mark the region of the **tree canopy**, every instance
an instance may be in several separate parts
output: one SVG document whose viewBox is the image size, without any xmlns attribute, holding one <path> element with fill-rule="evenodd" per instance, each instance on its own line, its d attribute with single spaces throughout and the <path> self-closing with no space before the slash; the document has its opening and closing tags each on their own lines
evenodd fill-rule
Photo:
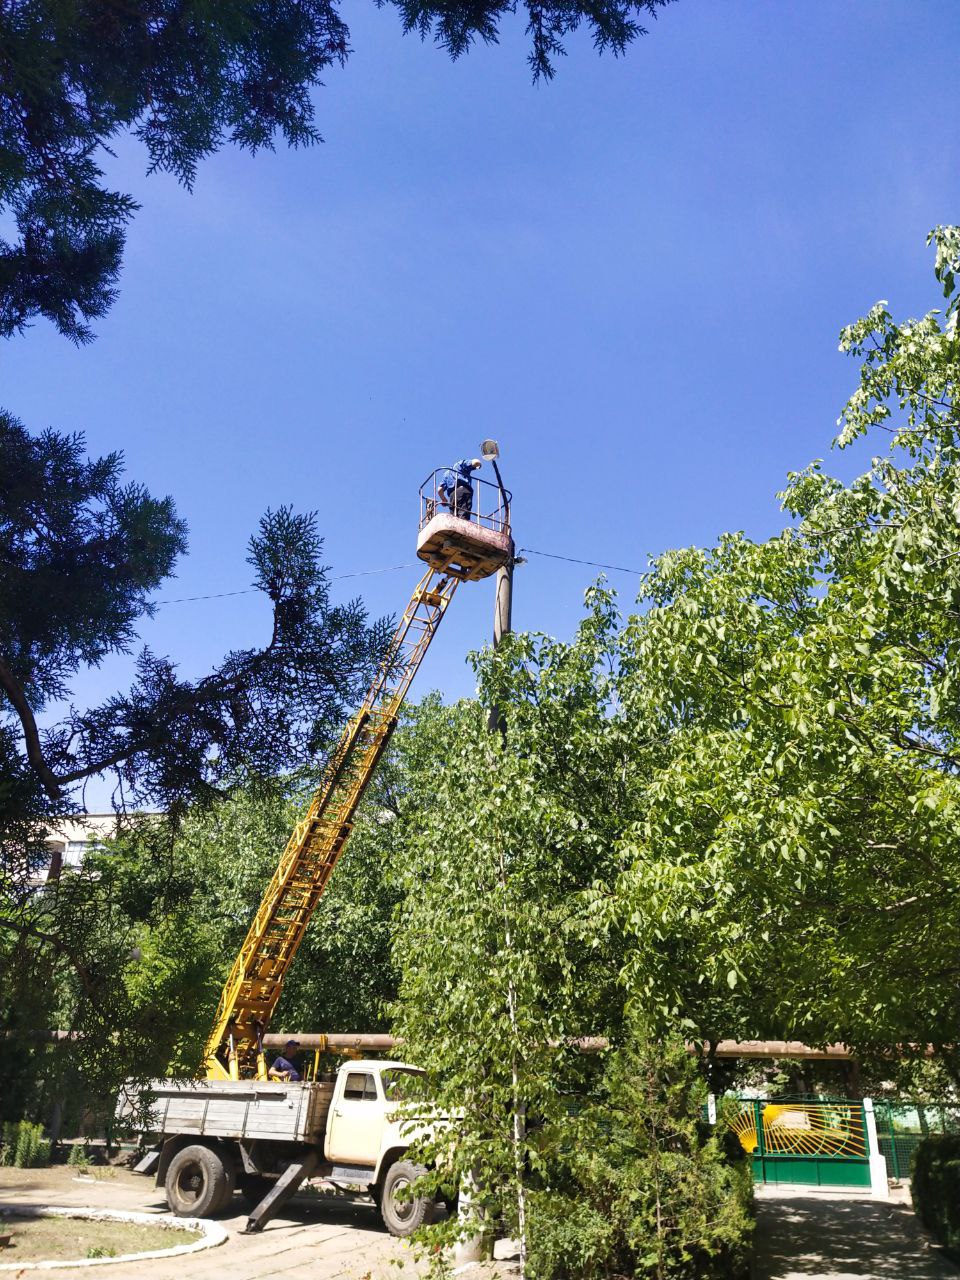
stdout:
<svg viewBox="0 0 960 1280">
<path fill-rule="evenodd" d="M 884 428 L 887 448 L 849 485 L 828 476 L 819 463 L 790 477 L 782 498 L 788 527 L 761 543 L 732 532 L 710 548 L 685 548 L 658 556 L 643 579 L 637 610 L 625 618 L 602 582 L 588 591 L 586 615 L 572 641 L 519 633 L 477 657 L 481 704 L 433 739 L 440 782 L 411 843 L 400 850 L 405 896 L 394 945 L 401 978 L 395 1017 L 407 1053 L 428 1071 L 423 1094 L 457 1117 L 457 1142 L 442 1134 L 427 1150 L 442 1185 L 444 1158 L 478 1187 L 478 1205 L 517 1231 L 536 1219 L 537 1275 L 619 1274 L 626 1262 L 640 1275 L 701 1274 L 681 1246 L 685 1227 L 711 1201 L 710 1225 L 739 1239 L 737 1201 L 711 1173 L 711 1153 L 690 1139 L 692 1095 L 670 1108 L 689 1077 L 680 1038 L 699 1048 L 701 1079 L 723 1085 L 712 1050 L 725 1037 L 845 1041 L 864 1055 L 921 1056 L 932 1043 L 955 1084 L 960 1077 L 960 956 L 955 929 L 960 903 L 960 748 L 955 677 L 960 649 L 960 334 L 960 228 L 937 228 L 935 271 L 948 301 L 945 312 L 897 323 L 884 303 L 842 332 L 840 348 L 860 360 L 860 382 L 841 414 L 839 447 Z M 606 1067 L 581 1049 L 583 1038 L 600 1036 L 611 1049 Z M 485 709 L 497 706 L 504 736 L 489 734 Z M 660 1208 L 672 1222 L 669 1249 L 659 1235 Z M 621 1217 L 621 1177 L 630 1188 L 629 1210 Z M 669 1138 L 642 1141 L 657 1125 Z M 691 1238 L 709 1238 L 701 1221 Z"/>
<path fill-rule="evenodd" d="M 153 594 L 186 548 L 186 530 L 170 498 L 155 498 L 136 482 L 124 483 L 121 455 L 87 459 L 81 438 L 48 431 L 33 438 L 18 421 L 0 413 L 0 810 L 3 884 L 23 883 L 42 848 L 42 819 L 70 812 L 86 779 L 112 776 L 118 808 L 157 808 L 178 814 L 192 802 L 210 800 L 249 774 L 268 774 L 302 766 L 321 754 L 345 713 L 365 688 L 384 641 L 384 623 L 370 625 L 361 602 L 332 603 L 316 517 L 282 508 L 265 514 L 247 549 L 254 583 L 272 603 L 272 628 L 261 644 L 228 652 L 216 668 L 198 680 L 183 677 L 173 659 L 142 648 L 131 687 L 95 706 L 77 707 L 71 697 L 77 674 L 135 646 L 138 621 L 154 614 Z"/>
<path fill-rule="evenodd" d="M 211 805 L 195 805 L 174 824 L 160 815 L 131 816 L 104 849 L 88 853 L 81 867 L 66 868 L 40 892 L 0 895 L 0 1026 L 11 1032 L 54 1026 L 81 1038 L 45 1048 L 26 1037 L 0 1043 L 0 1065 L 11 1086 L 3 1101 L 3 1117 L 18 1118 L 26 1106 L 41 1117 L 70 1081 L 74 1123 L 84 1108 L 109 1113 L 125 1077 L 152 1078 L 169 1071 L 190 1076 L 198 1070 L 220 991 L 294 823 L 300 818 L 318 778 L 315 768 L 273 777 L 252 776 Z M 391 953 L 394 911 L 402 900 L 401 879 L 392 866 L 397 848 L 410 842 L 426 792 L 418 786 L 418 769 L 431 759 L 437 723 L 455 712 L 432 698 L 407 712 L 357 814 L 356 830 L 316 911 L 284 989 L 273 1028 L 367 1031 L 389 1030 L 389 1005 L 396 998 L 398 975 Z"/>
<path fill-rule="evenodd" d="M 278 137 L 295 147 L 320 141 L 311 96 L 326 68 L 346 61 L 350 33 L 335 0 L 142 0 L 121 4 L 90 0 L 21 0 L 0 10 L 0 211 L 8 211 L 17 229 L 13 241 L 0 240 L 0 336 L 21 332 L 35 316 L 44 316 L 76 343 L 92 338 L 90 322 L 104 315 L 116 296 L 126 226 L 137 207 L 131 196 L 105 186 L 101 158 L 116 138 L 129 130 L 145 146 L 149 171 L 167 171 L 190 187 L 200 161 L 227 142 L 253 152 L 274 146 Z M 619 54 L 642 33 L 641 15 L 653 17 L 670 0 L 547 0 L 546 4 L 524 0 L 534 77 L 551 77 L 565 37 L 585 22 L 597 48 Z M 502 21 L 517 9 L 505 0 L 441 3 L 430 0 L 388 0 L 400 10 L 404 29 L 434 40 L 456 58 L 478 40 L 496 42 Z"/>
<path fill-rule="evenodd" d="M 400 933 L 402 1026 L 442 1077 L 475 1024 L 497 1045 L 509 1034 L 508 974 L 522 1008 L 511 1033 L 534 1077 L 538 1055 L 559 1055 L 567 1037 L 616 1034 L 625 1010 L 705 1045 L 730 1036 L 845 1041 L 863 1052 L 932 1043 L 957 1071 L 960 877 L 957 670 L 960 643 L 960 420 L 957 413 L 960 228 L 936 229 L 936 275 L 948 299 L 945 312 L 897 323 L 883 303 L 842 332 L 841 348 L 861 361 L 859 384 L 842 413 L 839 445 L 884 428 L 888 447 L 849 485 L 828 476 L 819 463 L 790 477 L 782 501 L 791 523 L 763 543 L 730 533 L 711 548 L 686 548 L 657 557 L 643 581 L 637 611 L 622 619 L 613 594 L 602 585 L 590 590 L 587 616 L 572 642 L 521 633 L 480 659 L 481 698 L 505 714 L 507 749 L 484 737 L 481 715 L 446 768 L 447 808 L 427 816 L 409 875 L 430 874 Z M 439 1028 L 427 992 L 448 991 Z"/>
</svg>

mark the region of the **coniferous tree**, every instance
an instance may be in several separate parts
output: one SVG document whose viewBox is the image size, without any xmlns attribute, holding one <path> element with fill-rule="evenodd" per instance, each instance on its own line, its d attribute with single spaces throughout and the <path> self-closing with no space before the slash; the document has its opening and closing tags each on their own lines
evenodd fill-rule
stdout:
<svg viewBox="0 0 960 1280">
<path fill-rule="evenodd" d="M 112 777 L 117 805 L 179 812 L 188 804 L 214 799 L 249 772 L 268 775 L 315 759 L 362 692 L 383 644 L 384 624 L 369 625 L 362 602 L 332 603 L 315 516 L 282 508 L 266 513 L 248 546 L 254 584 L 272 603 L 272 628 L 264 644 L 230 651 L 213 671 L 194 681 L 181 676 L 173 659 L 141 649 L 132 686 L 91 707 L 74 707 L 69 698 L 78 673 L 134 646 L 138 620 L 153 615 L 152 595 L 186 549 L 186 529 L 170 498 L 154 498 L 140 484 L 123 482 L 121 454 L 88 460 L 82 438 L 49 431 L 33 438 L 17 420 L 0 413 L 0 867 L 2 886 L 14 894 L 25 884 L 42 849 L 42 820 L 75 808 L 78 788 L 91 777 Z"/>
<path fill-rule="evenodd" d="M 149 169 L 169 172 L 190 187 L 200 160 L 228 141 L 252 152 L 273 146 L 278 136 L 294 147 L 319 141 L 311 95 L 327 67 L 345 62 L 349 49 L 349 31 L 334 0 L 132 0 L 124 5 L 96 0 L 17 0 L 0 8 L 0 212 L 7 210 L 17 227 L 13 241 L 0 240 L 0 337 L 22 331 L 36 315 L 45 317 L 76 343 L 92 338 L 91 321 L 104 315 L 115 298 L 126 225 L 137 207 L 130 195 L 106 188 L 98 154 L 121 134 L 131 130 L 146 148 Z M 637 18 L 645 12 L 652 16 L 670 0 L 552 0 L 527 3 L 532 65 L 536 76 L 550 76 L 564 36 L 586 21 L 597 47 L 619 53 L 644 31 Z M 396 0 L 406 29 L 431 36 L 456 58 L 476 39 L 496 41 L 501 20 L 516 8 L 503 0 L 446 4 Z"/>
</svg>

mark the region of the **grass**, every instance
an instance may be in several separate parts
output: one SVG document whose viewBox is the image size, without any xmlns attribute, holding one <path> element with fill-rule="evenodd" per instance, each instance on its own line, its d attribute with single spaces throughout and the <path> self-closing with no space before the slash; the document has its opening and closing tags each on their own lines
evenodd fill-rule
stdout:
<svg viewBox="0 0 960 1280">
<path fill-rule="evenodd" d="M 51 1217 L 29 1217 L 0 1216 L 0 1234 L 11 1234 L 10 1246 L 0 1249 L 0 1262 L 11 1262 L 109 1257 L 169 1248 L 193 1242 L 199 1238 L 199 1233 L 191 1230 L 117 1221 L 100 1221 L 77 1218 Z"/>
</svg>

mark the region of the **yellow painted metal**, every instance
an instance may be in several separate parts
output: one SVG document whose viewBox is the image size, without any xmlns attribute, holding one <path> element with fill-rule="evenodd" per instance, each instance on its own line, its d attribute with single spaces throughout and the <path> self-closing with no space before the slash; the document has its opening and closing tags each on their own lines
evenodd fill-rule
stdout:
<svg viewBox="0 0 960 1280">
<path fill-rule="evenodd" d="M 837 1156 L 865 1158 L 867 1151 L 860 1104 L 829 1101 L 766 1103 L 761 1107 L 764 1155 L 800 1155 L 824 1157 Z M 752 1153 L 757 1149 L 758 1141 L 754 1104 L 747 1104 L 732 1124 L 745 1151 Z"/>
<path fill-rule="evenodd" d="M 357 806 L 394 728 L 405 695 L 458 586 L 458 579 L 431 568 L 417 585 L 363 703 L 345 729 L 307 813 L 292 834 L 221 994 L 213 1029 L 206 1045 L 204 1057 L 207 1078 L 216 1079 L 252 1074 L 256 1066 L 257 1028 L 267 1026 L 279 999 L 284 979 L 351 830 Z M 222 1053 L 229 1043 L 228 1072 L 224 1071 Z"/>
</svg>

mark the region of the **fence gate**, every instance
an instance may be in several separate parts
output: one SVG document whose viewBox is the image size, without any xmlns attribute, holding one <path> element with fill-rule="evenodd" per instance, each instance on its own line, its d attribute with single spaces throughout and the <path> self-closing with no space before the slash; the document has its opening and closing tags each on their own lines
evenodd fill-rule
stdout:
<svg viewBox="0 0 960 1280">
<path fill-rule="evenodd" d="M 871 1184 L 863 1104 L 857 1100 L 780 1100 L 744 1099 L 732 1125 L 742 1146 L 752 1157 L 755 1182 L 786 1183 L 836 1187 L 869 1188 Z"/>
</svg>

